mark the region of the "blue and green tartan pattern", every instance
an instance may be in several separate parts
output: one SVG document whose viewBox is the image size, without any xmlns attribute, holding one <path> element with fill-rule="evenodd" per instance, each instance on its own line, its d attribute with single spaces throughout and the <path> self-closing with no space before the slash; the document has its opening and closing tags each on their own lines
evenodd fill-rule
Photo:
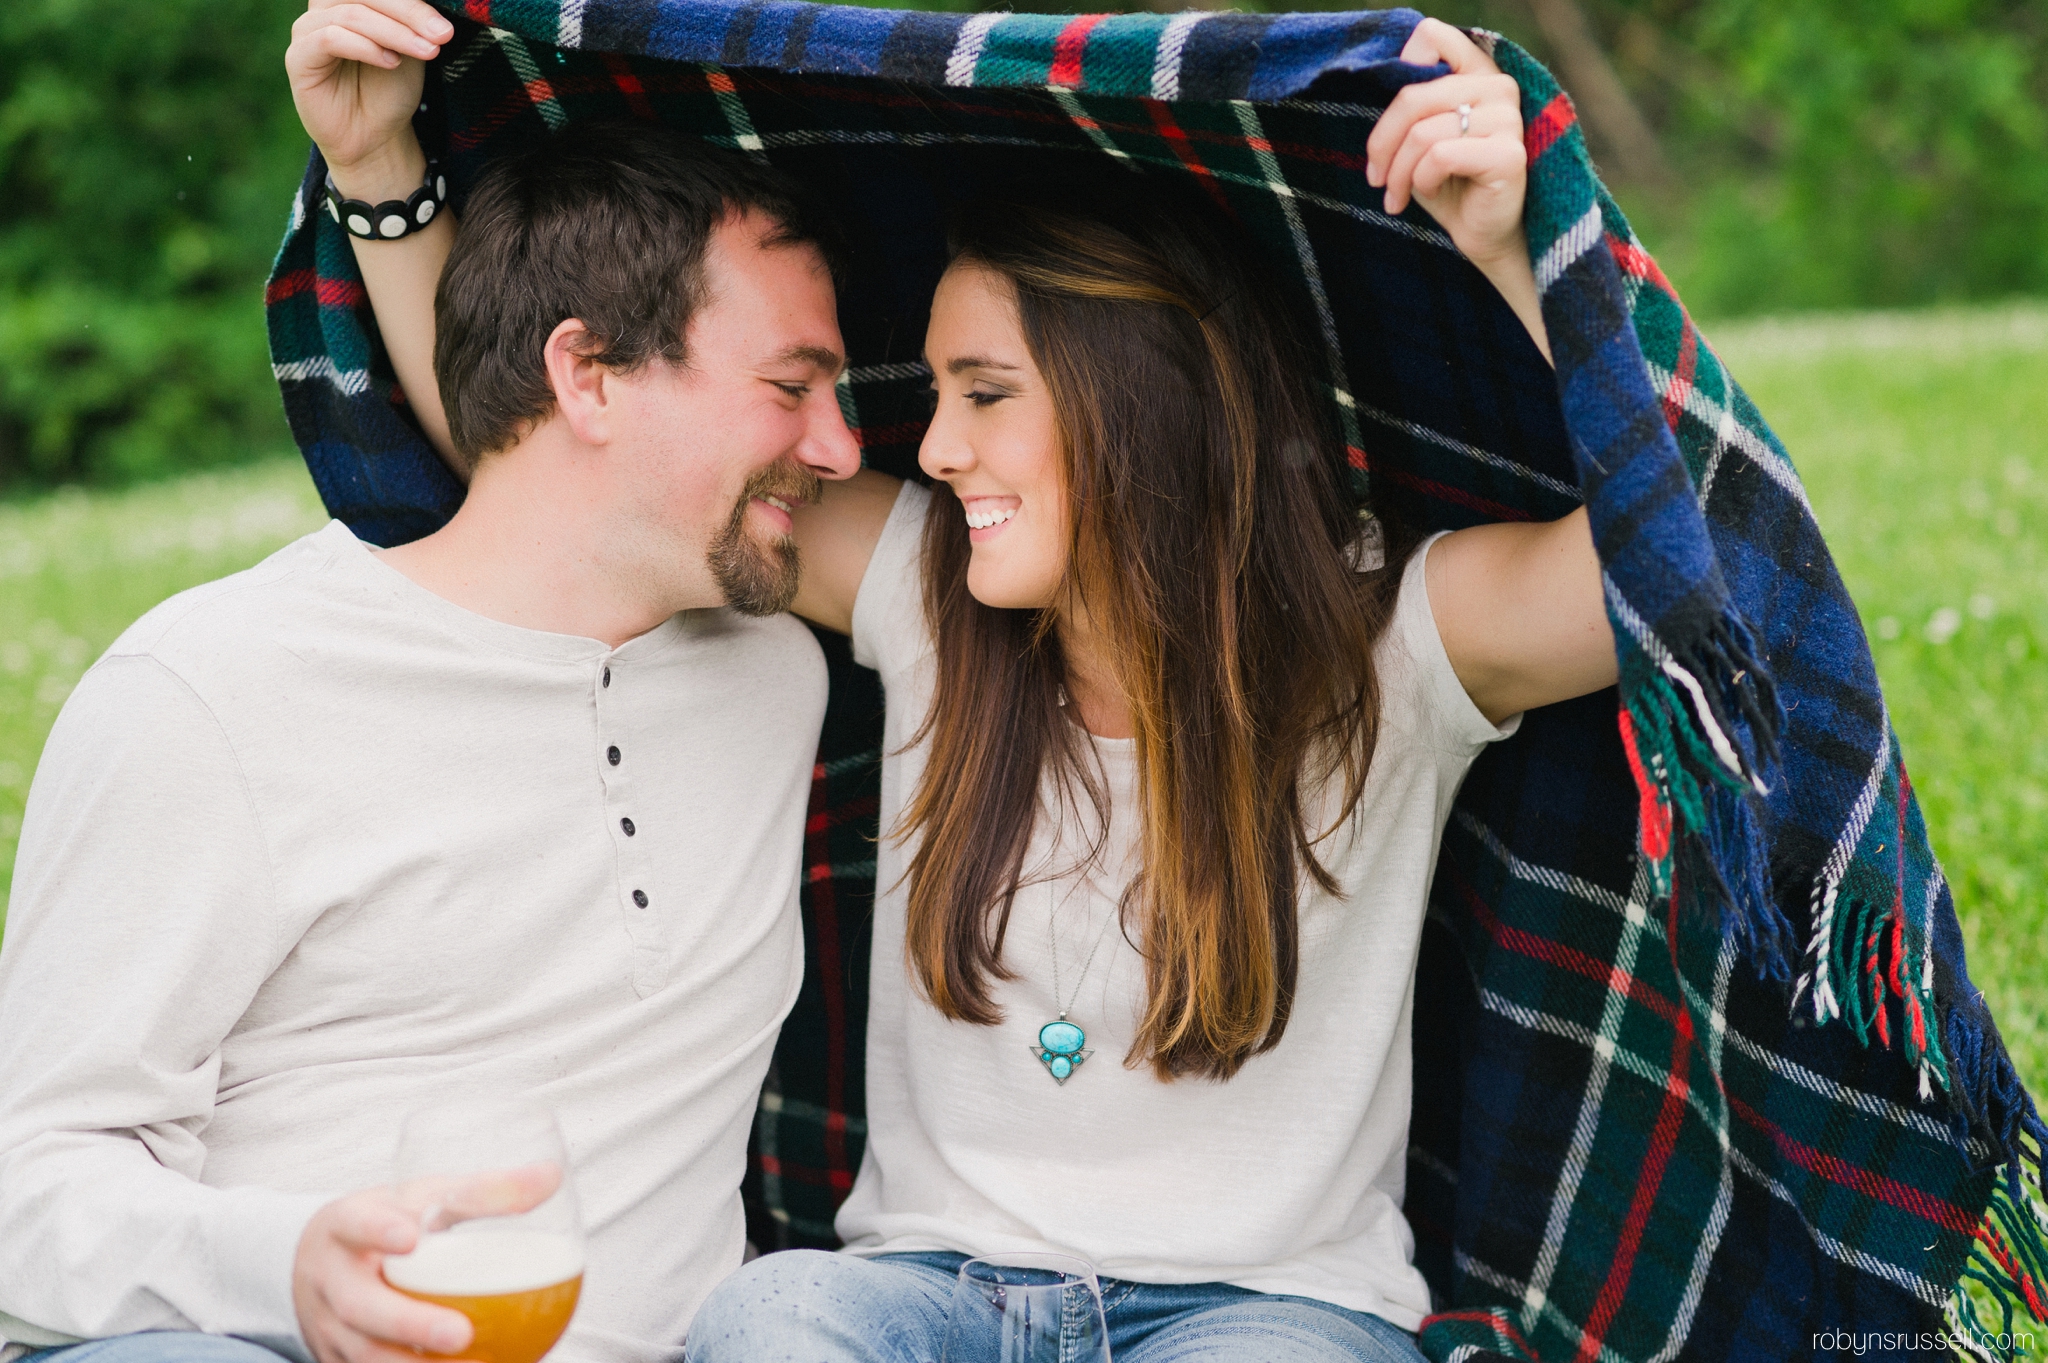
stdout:
<svg viewBox="0 0 2048 1363">
<path fill-rule="evenodd" d="M 1815 1334 L 1988 1326 L 1953 1289 L 1966 1276 L 2040 1320 L 2048 1256 L 2031 1192 L 2047 1135 L 1968 976 L 1948 889 L 1928 844 L 1859 625 L 1786 452 L 1713 354 L 1593 173 L 1569 100 L 1526 53 L 1481 34 L 1522 87 L 1531 167 L 1528 230 L 1557 368 L 1554 376 L 1506 306 L 1421 209 L 1390 217 L 1363 177 L 1365 137 L 1400 86 L 1441 73 L 1396 60 L 1418 14 L 939 15 L 787 3 L 709 4 L 662 0 L 441 0 L 457 21 L 415 126 L 448 168 L 457 209 L 484 163 L 574 118 L 653 118 L 782 166 L 838 210 L 851 259 L 840 315 L 853 366 L 840 397 L 870 465 L 913 477 L 928 377 L 918 357 L 949 203 L 1026 177 L 1049 183 L 1112 166 L 1198 184 L 1247 228 L 1320 331 L 1330 391 L 1356 476 L 1382 506 L 1429 529 L 1555 516 L 1588 504 L 1621 650 L 1621 688 L 1534 713 L 1467 778 L 1437 874 L 1416 991 L 1416 1085 L 1406 1209 L 1439 1308 L 1419 1337 L 1430 1357 L 1633 1360 L 1812 1356 Z M 831 1216 L 857 1170 L 882 697 L 839 640 L 822 637 L 834 678 L 805 843 L 807 979 L 763 1096 L 747 1188 L 750 1232 L 762 1246 L 832 1245 Z M 292 425 L 330 509 L 368 540 L 400 543 L 440 525 L 462 494 L 412 424 L 375 336 L 347 239 L 317 208 L 314 159 L 269 287 L 273 355 Z"/>
</svg>

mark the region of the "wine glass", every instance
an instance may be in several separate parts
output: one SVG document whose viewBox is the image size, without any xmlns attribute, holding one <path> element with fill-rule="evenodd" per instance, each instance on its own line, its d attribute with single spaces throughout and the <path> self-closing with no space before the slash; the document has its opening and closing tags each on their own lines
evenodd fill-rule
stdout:
<svg viewBox="0 0 2048 1363">
<path fill-rule="evenodd" d="M 475 1338 L 458 1356 L 483 1363 L 538 1363 L 565 1331 L 579 1298 L 584 1264 L 584 1240 L 563 1138 L 551 1110 L 520 1099 L 439 1103 L 408 1114 L 401 1128 L 395 1169 L 398 1196 L 420 1209 L 422 1236 L 412 1253 L 385 1257 L 382 1274 L 389 1285 L 408 1296 L 459 1311 L 471 1320 Z"/>
<path fill-rule="evenodd" d="M 943 1363 L 1110 1363 L 1107 1330 L 1099 1284 L 1093 1266 L 1083 1259 L 1053 1253 L 1023 1252 L 971 1259 L 962 1265 L 955 1283 L 943 1353 Z"/>
</svg>

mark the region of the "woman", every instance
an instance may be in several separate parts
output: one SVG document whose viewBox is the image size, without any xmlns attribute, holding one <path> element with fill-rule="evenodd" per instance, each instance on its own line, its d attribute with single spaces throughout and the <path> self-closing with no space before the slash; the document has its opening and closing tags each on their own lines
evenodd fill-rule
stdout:
<svg viewBox="0 0 2048 1363">
<path fill-rule="evenodd" d="M 937 1359 L 954 1273 L 968 1254 L 1065 1249 L 1099 1264 L 1118 1359 L 1407 1359 L 1428 1301 L 1400 1210 L 1410 1089 L 1409 998 L 1427 888 L 1450 803 L 1471 760 L 1529 709 L 1611 684 L 1616 666 L 1586 520 L 1465 530 L 1365 565 L 1338 444 L 1317 423 L 1316 367 L 1226 236 L 1176 212 L 1089 204 L 1071 211 L 1005 204 L 968 216 L 934 301 L 926 345 L 937 404 L 919 459 L 935 488 L 894 488 L 870 473 L 797 516 L 807 571 L 796 609 L 853 636 L 856 657 L 881 671 L 889 698 L 867 1059 L 869 1136 L 863 1167 L 837 1222 L 849 1252 L 757 1259 L 716 1291 L 691 1328 L 691 1359 Z M 1449 60 L 1459 74 L 1406 92 L 1372 138 L 1372 159 L 1395 211 L 1411 185 L 1545 344 L 1519 223 L 1522 157 L 1514 88 L 1460 32 L 1427 23 L 1406 56 Z"/>
<path fill-rule="evenodd" d="M 713 1294 L 691 1330 L 691 1359 L 938 1359 L 953 1275 L 967 1255 L 1025 1249 L 1077 1251 L 1100 1265 L 1115 1355 L 1131 1361 L 1417 1359 L 1411 1332 L 1430 1307 L 1402 1216 L 1413 969 L 1430 875 L 1451 802 L 1469 763 L 1523 711 L 1610 685 L 1616 665 L 1584 512 L 1550 525 L 1481 526 L 1412 545 L 1362 536 L 1298 333 L 1219 226 L 1130 205 L 1076 211 L 1016 206 L 969 216 L 934 301 L 926 342 L 936 406 L 919 458 L 933 491 L 866 472 L 794 516 L 805 571 L 795 609 L 845 633 L 888 686 L 865 1162 L 837 1223 L 848 1253 L 771 1255 L 749 1264 Z M 1393 213 L 1418 197 L 1548 350 L 1520 222 L 1525 166 L 1516 88 L 1463 33 L 1425 20 L 1402 55 L 1454 74 L 1402 92 L 1371 136 L 1368 173 Z"/>
</svg>

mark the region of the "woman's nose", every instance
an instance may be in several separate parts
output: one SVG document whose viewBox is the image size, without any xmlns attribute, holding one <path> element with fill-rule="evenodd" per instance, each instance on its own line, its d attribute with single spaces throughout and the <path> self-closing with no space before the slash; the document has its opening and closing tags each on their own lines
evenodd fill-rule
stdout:
<svg viewBox="0 0 2048 1363">
<path fill-rule="evenodd" d="M 947 420 L 942 403 L 940 412 L 933 417 L 919 447 L 919 465 L 927 475 L 942 480 L 954 477 L 971 469 L 975 462 L 971 447 L 953 428 L 953 423 Z"/>
</svg>

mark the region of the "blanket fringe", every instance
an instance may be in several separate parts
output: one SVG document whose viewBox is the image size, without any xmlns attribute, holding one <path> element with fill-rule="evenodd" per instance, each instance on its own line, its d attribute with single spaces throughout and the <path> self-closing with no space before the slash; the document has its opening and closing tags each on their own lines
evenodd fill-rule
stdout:
<svg viewBox="0 0 2048 1363">
<path fill-rule="evenodd" d="M 1862 1044 L 1890 1048 L 1896 1035 L 1907 1061 L 1918 1071 L 1920 1099 L 1929 1101 L 1938 1087 L 1946 1094 L 1958 1131 L 1991 1144 L 1995 1162 L 2015 1171 L 2028 1162 L 2039 1168 L 2040 1148 L 2048 1133 L 2002 1041 L 1981 994 L 1961 975 L 1951 978 L 1937 968 L 1935 930 L 1949 910 L 1946 881 L 1926 848 L 1926 830 L 1893 736 L 1888 741 L 1851 825 L 1812 887 L 1811 931 L 1791 1000 L 1795 1011 L 1806 1005 L 1817 1025 L 1841 1018 Z M 2019 1184 L 2016 1171 L 2009 1181 L 2016 1197 Z"/>
<path fill-rule="evenodd" d="M 1747 627 L 1728 617 L 1696 645 L 1679 651 L 1653 638 L 1649 649 L 1623 650 L 1623 703 L 1618 719 L 1626 754 L 1639 794 L 1639 848 L 1655 893 L 1662 898 L 1684 899 L 1734 937 L 1738 949 L 1763 978 L 1789 979 L 1797 940 L 1771 889 L 1768 850 L 1755 800 L 1768 790 L 1763 774 L 1775 765 L 1782 714 L 1770 676 L 1757 663 Z"/>
<path fill-rule="evenodd" d="M 1899 1040 L 1909 1063 L 1919 1072 L 1919 1098 L 1930 1100 L 1937 1085 L 1946 1092 L 1953 1089 L 1948 1051 L 1943 1042 L 1946 1010 L 1936 1006 L 1933 965 L 1923 924 L 1909 924 L 1901 893 L 1887 906 L 1865 895 L 1841 896 L 1840 886 L 1820 882 L 1813 888 L 1813 933 L 1791 1003 L 1794 1012 L 1809 995 L 1816 1023 L 1843 1018 L 1862 1044 L 1888 1048 L 1894 1043 L 1891 1000 L 1897 999 Z"/>
<path fill-rule="evenodd" d="M 2035 1355 L 2024 1344 L 2039 1341 L 2034 1332 L 2016 1330 L 2021 1311 L 2037 1326 L 2048 1328 L 2048 1211 L 2030 1195 L 2020 1177 L 2018 1159 L 2003 1167 L 1946 1311 L 1960 1356 L 2006 1363 Z M 1967 1286 L 1972 1283 L 2000 1314 L 1995 1328 L 1987 1322 Z M 2030 1156 L 2040 1185 L 2042 1148 L 2038 1138 Z"/>
<path fill-rule="evenodd" d="M 2000 1188 L 2014 1202 L 2026 1197 L 2023 1169 L 2031 1164 L 2035 1190 L 2048 1196 L 2048 1167 L 2044 1167 L 2044 1151 L 2048 1151 L 2048 1129 L 2019 1076 L 1980 995 L 1952 1003 L 1941 1011 L 1950 1077 L 1947 1086 L 1959 1126 L 1987 1137 L 2002 1168 Z M 2048 1314 L 2038 1317 L 2048 1324 Z"/>
</svg>

